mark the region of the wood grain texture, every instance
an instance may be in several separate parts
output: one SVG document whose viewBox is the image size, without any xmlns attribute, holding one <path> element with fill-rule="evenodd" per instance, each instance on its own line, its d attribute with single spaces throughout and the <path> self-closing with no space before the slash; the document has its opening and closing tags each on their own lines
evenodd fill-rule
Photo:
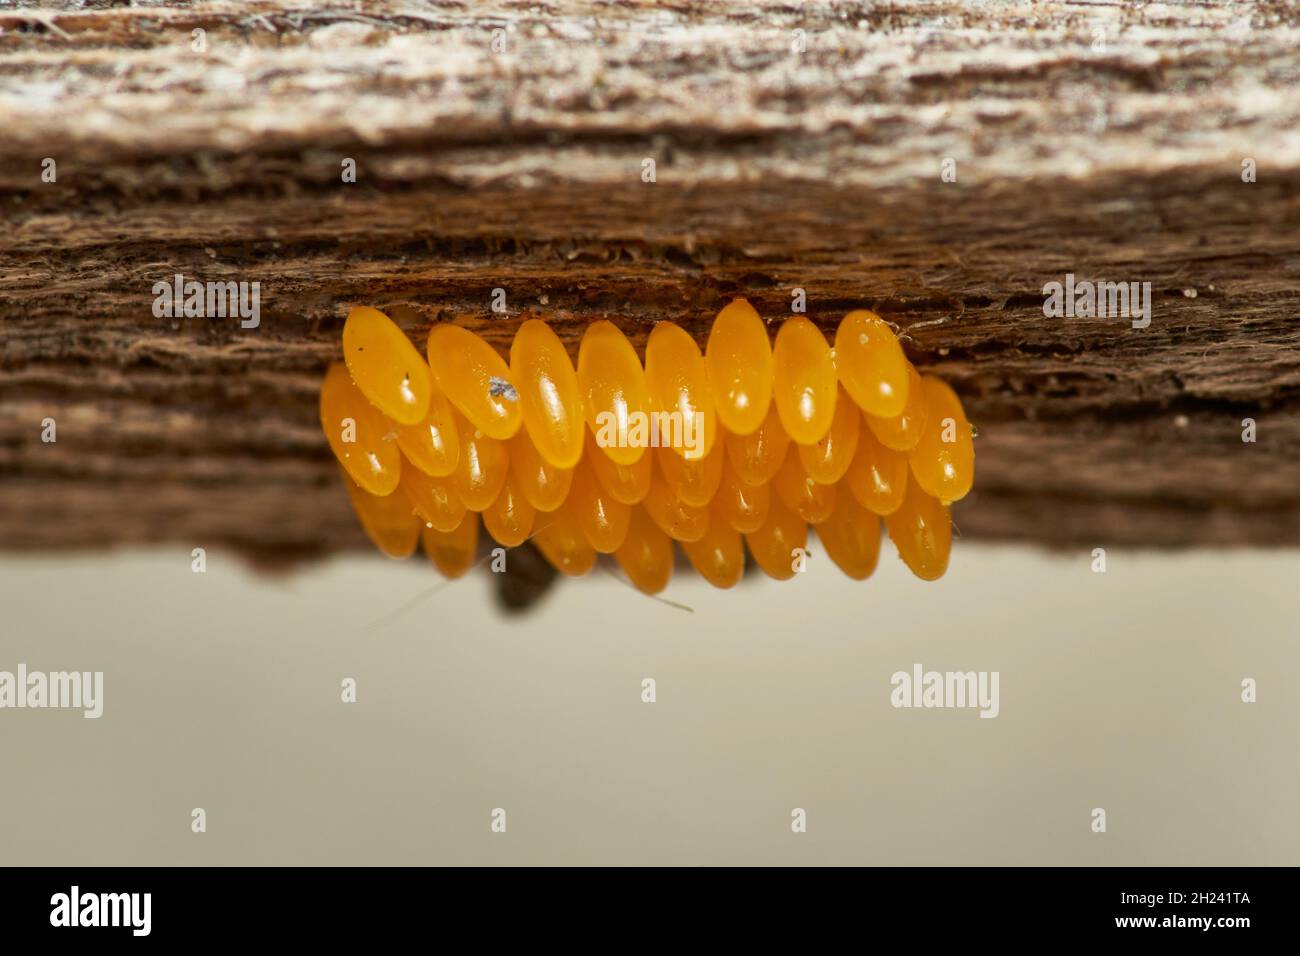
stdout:
<svg viewBox="0 0 1300 956">
<path fill-rule="evenodd" d="M 729 297 L 744 294 L 774 323 L 790 313 L 792 289 L 806 290 L 809 314 L 827 331 L 849 307 L 872 306 L 906 330 L 909 356 L 954 384 L 979 428 L 976 490 L 955 514 L 963 536 L 1052 546 L 1296 544 L 1300 528 L 1300 13 L 1293 5 L 619 2 L 298 4 L 272 0 L 123 8 L 107 3 L 0 10 L 0 548 L 25 549 L 147 542 L 236 547 L 262 560 L 363 546 L 316 421 L 316 390 L 351 303 L 387 308 L 420 345 L 433 321 L 461 321 L 504 347 L 522 314 L 547 316 L 572 346 L 592 318 L 613 318 L 640 346 L 653 321 L 673 318 L 699 336 Z M 261 326 L 244 331 L 232 320 L 154 318 L 152 285 L 172 277 L 261 282 Z M 1046 319 L 1042 286 L 1070 272 L 1082 279 L 1152 283 L 1152 325 L 1134 330 L 1125 319 Z M 492 289 L 506 289 L 507 315 L 489 312 Z M 58 443 L 40 442 L 43 418 L 57 419 Z M 1258 442 L 1240 440 L 1245 417 L 1258 421 Z M 358 182 L 341 182 L 345 158 L 356 160 Z M 41 181 L 43 159 L 57 162 L 57 182 Z M 1257 182 L 1242 182 L 1243 159 L 1256 163 Z M 642 181 L 643 160 L 655 159 L 656 182 Z M 945 158 L 955 161 L 956 182 L 940 178 Z"/>
</svg>

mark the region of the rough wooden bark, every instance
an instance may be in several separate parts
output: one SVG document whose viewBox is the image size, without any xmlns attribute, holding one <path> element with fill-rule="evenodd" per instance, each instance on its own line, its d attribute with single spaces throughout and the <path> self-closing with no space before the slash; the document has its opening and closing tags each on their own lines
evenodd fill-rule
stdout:
<svg viewBox="0 0 1300 956">
<path fill-rule="evenodd" d="M 956 513 L 964 536 L 1052 544 L 1293 544 L 1300 539 L 1300 98 L 1293 94 L 1300 14 L 1294 6 L 1011 4 L 550 3 L 529 5 L 385 2 L 325 5 L 241 1 L 183 6 L 0 11 L 0 547 L 37 548 L 144 542 L 233 545 L 261 558 L 362 546 L 316 421 L 316 389 L 350 303 L 387 308 L 420 344 L 433 321 L 459 320 L 504 346 L 522 313 L 546 314 L 572 345 L 593 317 L 612 317 L 640 344 L 653 321 L 670 317 L 700 335 L 728 297 L 745 294 L 773 322 L 789 314 L 793 289 L 806 289 L 809 314 L 828 331 L 847 308 L 868 304 L 905 328 L 911 358 L 954 383 L 979 429 L 976 490 Z M 154 319 L 152 285 L 173 275 L 262 283 L 262 325 L 243 331 L 232 320 Z M 1125 319 L 1046 319 L 1042 286 L 1070 272 L 1082 279 L 1152 283 L 1152 325 L 1134 330 Z M 506 290 L 508 314 L 489 312 L 492 289 Z M 58 421 L 58 443 L 40 441 L 44 417 Z M 1258 442 L 1240 440 L 1246 417 L 1258 422 Z M 43 159 L 57 161 L 57 182 L 41 182 Z M 358 182 L 342 182 L 341 163 L 356 160 Z M 1258 182 L 1242 181 L 1244 159 L 1257 164 Z M 643 160 L 656 160 L 656 182 L 643 182 Z M 205 30 L 206 51 L 192 51 L 193 30 Z M 940 177 L 945 159 L 955 161 L 956 182 Z"/>
</svg>

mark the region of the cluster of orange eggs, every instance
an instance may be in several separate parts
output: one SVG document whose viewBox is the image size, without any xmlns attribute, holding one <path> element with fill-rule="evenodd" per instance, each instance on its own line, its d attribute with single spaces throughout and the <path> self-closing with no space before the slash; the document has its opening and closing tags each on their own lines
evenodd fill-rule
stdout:
<svg viewBox="0 0 1300 956">
<path fill-rule="evenodd" d="M 671 322 L 659 322 L 648 336 L 644 364 L 627 338 L 608 320 L 590 324 L 581 341 L 576 369 L 559 337 L 541 319 L 523 321 L 513 340 L 508 362 L 482 338 L 454 324 L 437 324 L 428 336 L 427 363 L 396 324 L 372 307 L 352 308 L 343 330 L 344 363 L 333 363 L 321 388 L 322 429 L 343 469 L 352 504 L 369 538 L 390 557 L 409 557 L 420 538 L 433 563 L 449 578 L 465 573 L 478 551 L 479 522 L 506 549 L 530 539 L 560 572 L 578 576 L 592 569 L 599 553 L 612 554 L 635 586 L 651 594 L 663 589 L 671 576 L 675 540 L 700 575 L 718 587 L 732 587 L 743 574 L 746 544 L 756 564 L 772 578 L 790 579 L 806 558 L 808 525 L 814 525 L 825 553 L 851 578 L 866 579 L 877 565 L 882 518 L 903 562 L 918 576 L 931 581 L 945 572 L 952 538 L 948 505 L 968 493 L 973 480 L 973 434 L 956 394 L 937 378 L 919 375 L 904 355 L 892 328 L 871 311 L 855 310 L 842 318 L 832 346 L 814 324 L 800 315 L 784 320 L 772 345 L 766 325 L 748 302 L 737 298 L 718 313 L 703 352 L 689 334 Z M 646 420 L 687 426 L 637 429 Z"/>
</svg>

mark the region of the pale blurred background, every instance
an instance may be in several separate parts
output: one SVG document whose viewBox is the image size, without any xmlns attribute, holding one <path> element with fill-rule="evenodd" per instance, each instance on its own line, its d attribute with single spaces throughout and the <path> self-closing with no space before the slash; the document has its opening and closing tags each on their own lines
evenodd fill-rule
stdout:
<svg viewBox="0 0 1300 956">
<path fill-rule="evenodd" d="M 1300 864 L 1300 656 L 1296 590 L 1300 552 L 1108 553 L 1108 573 L 1093 574 L 1090 553 L 1063 555 L 956 541 L 950 574 L 935 585 L 912 580 L 886 542 L 873 580 L 851 583 L 818 553 L 806 574 L 783 584 L 755 578 L 722 593 L 680 573 L 665 596 L 695 608 L 692 614 L 646 598 L 606 574 L 560 583 L 530 615 L 504 618 L 492 600 L 486 567 L 439 591 L 378 632 L 369 625 L 426 590 L 436 578 L 424 559 L 341 558 L 283 578 L 263 578 L 228 554 L 209 553 L 207 574 L 192 574 L 189 550 L 0 559 L 0 670 L 104 670 L 105 716 L 93 721 L 71 711 L 0 710 L 0 861 L 10 864 Z M 1001 671 L 1001 715 L 989 721 L 972 710 L 893 710 L 889 676 L 918 662 L 928 669 Z M 1108 833 L 1090 832 L 1092 807 L 1107 809 Z M 793 807 L 808 811 L 808 833 L 791 833 Z M 342 679 L 358 680 L 358 703 L 340 701 Z M 1259 703 L 1241 702 L 1241 680 L 1257 680 Z M 190 832 L 193 807 L 207 810 L 207 833 Z M 657 680 L 657 703 L 641 703 L 642 678 Z M 491 833 L 490 813 L 506 808 L 508 832 Z"/>
</svg>

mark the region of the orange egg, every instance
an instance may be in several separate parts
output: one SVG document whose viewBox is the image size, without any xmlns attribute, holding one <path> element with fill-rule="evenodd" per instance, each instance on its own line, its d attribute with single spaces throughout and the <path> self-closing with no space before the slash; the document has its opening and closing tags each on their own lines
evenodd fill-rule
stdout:
<svg viewBox="0 0 1300 956">
<path fill-rule="evenodd" d="M 718 519 L 725 520 L 735 531 L 745 534 L 757 530 L 766 520 L 770 506 L 770 484 L 752 485 L 742 482 L 729 461 L 724 468 L 716 495 L 713 500 L 711 522 Z"/>
<path fill-rule="evenodd" d="M 363 490 L 381 497 L 391 494 L 396 488 L 400 477 L 401 455 L 395 439 L 394 427 L 375 406 L 370 403 L 352 381 L 343 363 L 332 363 L 321 386 L 319 410 L 322 427 L 331 449 L 340 463 Z"/>
<path fill-rule="evenodd" d="M 706 507 L 712 500 L 719 487 L 726 455 L 724 444 L 718 443 L 703 459 L 687 460 L 671 449 L 657 448 L 655 458 L 669 487 L 677 498 L 686 504 L 698 507 Z"/>
<path fill-rule="evenodd" d="M 671 579 L 674 562 L 672 541 L 650 517 L 643 506 L 634 506 L 631 511 L 628 530 L 623 542 L 615 553 L 616 560 L 633 585 L 644 593 L 655 594 L 663 590 Z"/>
<path fill-rule="evenodd" d="M 664 532 L 676 541 L 696 541 L 703 537 L 710 521 L 707 509 L 686 504 L 676 497 L 660 472 L 656 471 L 652 478 L 650 489 L 642 505 L 651 518 Z"/>
<path fill-rule="evenodd" d="M 740 298 L 734 300 L 720 311 L 715 319 L 707 342 L 705 358 L 718 418 L 728 431 L 740 435 L 749 435 L 764 422 L 771 403 L 774 367 L 771 345 L 765 324 L 747 300 Z"/>
<path fill-rule="evenodd" d="M 745 553 L 741 535 L 728 525 L 726 521 L 715 513 L 711 518 L 708 529 L 698 541 L 683 543 L 682 548 L 694 568 L 704 579 L 717 588 L 728 589 L 738 583 L 743 575 L 745 563 Z"/>
<path fill-rule="evenodd" d="M 770 482 L 782 466 L 791 442 L 782 425 L 773 402 L 762 425 L 755 431 L 747 435 L 728 434 L 724 440 L 729 461 L 742 481 L 752 485 L 764 485 Z"/>
<path fill-rule="evenodd" d="M 506 478 L 494 502 L 482 512 L 483 524 L 493 539 L 503 547 L 511 548 L 522 544 L 529 536 L 533 528 L 537 512 L 523 495 L 516 477 L 511 472 Z"/>
<path fill-rule="evenodd" d="M 649 490 L 654 464 L 653 456 L 649 454 L 642 455 L 638 461 L 630 465 L 619 465 L 597 446 L 595 437 L 588 429 L 586 439 L 585 460 L 590 463 L 598 480 L 614 499 L 628 505 L 638 504 L 644 499 Z"/>
<path fill-rule="evenodd" d="M 807 474 L 802 465 L 797 446 L 789 448 L 785 461 L 772 483 L 778 498 L 804 521 L 816 524 L 826 519 L 834 509 L 838 490 L 836 485 L 824 485 L 813 481 Z"/>
<path fill-rule="evenodd" d="M 399 424 L 413 425 L 422 421 L 427 414 L 432 380 L 429 368 L 401 329 L 384 313 L 366 306 L 351 308 L 342 333 L 344 357 L 351 377 L 365 397 L 384 414 Z"/>
<path fill-rule="evenodd" d="M 661 440 L 659 445 L 689 460 L 697 460 L 709 454 L 717 438 L 717 415 L 705 361 L 693 337 L 674 323 L 660 321 L 652 330 L 646 345 L 645 375 L 652 411 L 659 414 Z"/>
<path fill-rule="evenodd" d="M 572 485 L 566 504 L 573 512 L 587 541 L 597 553 L 610 554 L 615 552 L 622 543 L 628 529 L 631 507 L 614 499 L 597 480 L 590 464 L 584 459 L 574 469 Z"/>
<path fill-rule="evenodd" d="M 536 529 L 532 539 L 549 563 L 566 576 L 582 576 L 594 568 L 597 557 L 596 553 L 582 532 L 581 525 L 573 509 L 567 503 L 549 514 L 539 515 L 536 520 Z"/>
<path fill-rule="evenodd" d="M 777 335 L 773 354 L 774 362 L 773 400 L 785 431 L 794 442 L 802 444 L 814 444 L 824 436 L 831 426 L 837 397 L 836 366 L 829 346 L 820 330 L 807 318 L 796 316 L 786 320 Z"/>
<path fill-rule="evenodd" d="M 466 514 L 467 508 L 456 487 L 453 476 L 437 477 L 430 476 L 411 466 L 402 468 L 399 489 L 417 515 L 428 525 L 441 532 L 450 532 L 459 527 Z"/>
<path fill-rule="evenodd" d="M 796 445 L 800 460 L 809 478 L 820 484 L 830 485 L 837 484 L 848 470 L 857 449 L 862 413 L 841 389 L 830 429 L 815 445 Z"/>
<path fill-rule="evenodd" d="M 868 428 L 860 433 L 857 451 L 844 480 L 851 492 L 866 509 L 882 517 L 891 514 L 902 504 L 908 480 L 908 461 L 906 455 L 884 447 Z"/>
<path fill-rule="evenodd" d="M 441 531 L 435 528 L 424 528 L 421 533 L 424 550 L 434 565 L 446 578 L 453 579 L 460 577 L 473 566 L 476 557 L 479 529 L 478 515 L 468 512 L 459 524 L 451 531 Z"/>
<path fill-rule="evenodd" d="M 839 379 L 848 393 L 865 413 L 884 418 L 892 418 L 903 413 L 908 393 L 907 362 L 897 338 L 890 327 L 876 313 L 866 310 L 856 310 L 847 314 L 838 327 L 835 340 L 835 365 Z"/>
<path fill-rule="evenodd" d="M 502 440 L 510 439 L 521 428 L 522 416 L 518 391 L 506 362 L 493 347 L 477 335 L 461 327 L 449 324 L 439 324 L 430 332 L 427 348 L 429 363 L 438 386 L 456 408 L 478 429 L 491 438 Z"/>
<path fill-rule="evenodd" d="M 522 431 L 509 442 L 509 467 L 524 498 L 539 512 L 549 513 L 559 508 L 569 494 L 574 469 L 559 469 L 543 459 L 526 433 Z"/>
<path fill-rule="evenodd" d="M 466 507 L 475 512 L 481 512 L 496 500 L 504 484 L 509 468 L 508 443 L 487 436 L 462 418 L 457 422 L 461 447 L 458 465 L 453 475 L 455 486 Z"/>
<path fill-rule="evenodd" d="M 895 451 L 907 452 L 912 450 L 919 441 L 925 428 L 927 417 L 927 408 L 920 375 L 909 362 L 907 366 L 908 376 L 907 398 L 902 414 L 892 418 L 880 418 L 864 413 L 867 425 L 882 444 Z"/>
<path fill-rule="evenodd" d="M 643 455 L 648 444 L 648 417 L 650 398 L 643 367 L 633 347 L 619 329 L 610 322 L 602 320 L 588 326 L 580 346 L 577 374 L 587 423 L 603 451 L 618 464 L 631 465 Z M 637 433 L 638 422 L 642 432 Z"/>
<path fill-rule="evenodd" d="M 573 468 L 582 456 L 585 427 L 582 399 L 576 373 L 563 344 L 547 324 L 531 318 L 523 323 L 516 334 L 510 350 L 510 370 L 518 391 L 523 424 L 540 455 L 551 464 L 560 468 Z"/>
<path fill-rule="evenodd" d="M 863 507 L 848 489 L 842 489 L 837 497 L 835 509 L 828 518 L 817 526 L 816 533 L 827 554 L 845 575 L 855 580 L 866 580 L 874 571 L 878 562 L 881 534 L 881 518 Z"/>
<path fill-rule="evenodd" d="M 807 549 L 807 526 L 802 519 L 779 500 L 779 496 L 773 496 L 767 521 L 756 531 L 744 536 L 752 557 L 766 575 L 777 580 L 788 580 L 794 576 L 796 567 Z"/>
<path fill-rule="evenodd" d="M 423 421 L 413 425 L 396 425 L 397 444 L 408 461 L 427 474 L 433 476 L 445 476 L 453 473 L 459 460 L 460 446 L 453 407 L 435 384 L 431 382 L 428 411 Z"/>
<path fill-rule="evenodd" d="M 909 454 L 909 462 L 916 481 L 925 492 L 945 503 L 960 500 L 969 492 L 973 484 L 974 468 L 973 434 L 959 399 L 948 385 L 937 378 L 927 376 L 922 379 L 927 414 L 926 427 L 917 445 Z"/>
<path fill-rule="evenodd" d="M 386 496 L 375 496 L 361 489 L 341 466 L 340 472 L 351 503 L 365 533 L 383 554 L 396 559 L 408 558 L 414 551 L 418 541 L 421 522 L 403 494 L 390 494 Z"/>
<path fill-rule="evenodd" d="M 885 519 L 890 538 L 894 543 L 900 557 L 916 576 L 924 580 L 936 580 L 944 574 L 947 568 L 951 544 L 951 519 L 947 508 L 934 497 L 926 494 L 915 481 L 909 481 L 902 505 Z"/>
</svg>

